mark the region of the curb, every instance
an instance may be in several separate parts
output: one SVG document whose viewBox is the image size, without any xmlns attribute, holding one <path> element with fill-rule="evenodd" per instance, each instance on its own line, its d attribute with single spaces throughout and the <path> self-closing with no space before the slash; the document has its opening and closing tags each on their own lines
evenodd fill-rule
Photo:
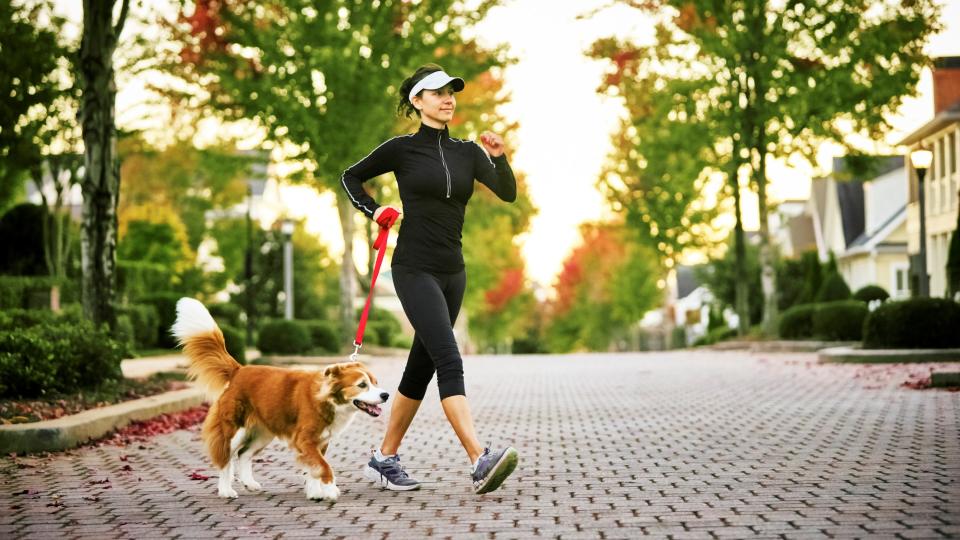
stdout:
<svg viewBox="0 0 960 540">
<path fill-rule="evenodd" d="M 786 340 L 756 341 L 732 340 L 717 343 L 706 347 L 712 350 L 746 350 L 753 353 L 794 352 L 817 352 L 825 349 L 847 347 L 859 342 L 814 341 L 810 340 Z"/>
<path fill-rule="evenodd" d="M 149 419 L 164 413 L 176 412 L 200 405 L 204 400 L 204 393 L 198 388 L 188 388 L 99 408 L 56 419 L 23 424 L 4 425 L 0 426 L 0 454 L 64 450 L 101 437 L 134 421 Z"/>
<path fill-rule="evenodd" d="M 931 386 L 936 387 L 949 387 L 960 386 L 960 372 L 935 372 L 931 374 Z"/>
<path fill-rule="evenodd" d="M 823 363 L 920 363 L 943 362 L 960 362 L 960 349 L 858 349 L 850 347 L 835 347 L 822 350 L 818 353 L 818 362 Z"/>
</svg>

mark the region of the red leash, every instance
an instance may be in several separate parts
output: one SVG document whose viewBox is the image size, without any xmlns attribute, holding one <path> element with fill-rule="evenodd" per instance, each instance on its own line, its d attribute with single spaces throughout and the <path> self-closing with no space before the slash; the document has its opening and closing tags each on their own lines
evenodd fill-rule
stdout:
<svg viewBox="0 0 960 540">
<path fill-rule="evenodd" d="M 362 345 L 363 338 L 371 304 L 375 289 L 375 285 L 386 250 L 388 237 L 390 228 L 381 226 L 379 234 L 373 245 L 378 251 L 377 257 L 372 275 L 370 288 L 366 304 L 361 316 L 357 333 L 354 342 L 355 351 L 351 354 L 350 359 L 355 361 Z"/>
</svg>

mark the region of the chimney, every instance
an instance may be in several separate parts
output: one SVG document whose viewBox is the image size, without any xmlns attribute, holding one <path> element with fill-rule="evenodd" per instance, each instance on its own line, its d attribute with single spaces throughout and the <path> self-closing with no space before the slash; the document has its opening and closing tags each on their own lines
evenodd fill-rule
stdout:
<svg viewBox="0 0 960 540">
<path fill-rule="evenodd" d="M 952 56 L 950 57 L 942 57 L 934 59 L 933 80 L 934 116 L 960 102 L 960 56 Z"/>
</svg>

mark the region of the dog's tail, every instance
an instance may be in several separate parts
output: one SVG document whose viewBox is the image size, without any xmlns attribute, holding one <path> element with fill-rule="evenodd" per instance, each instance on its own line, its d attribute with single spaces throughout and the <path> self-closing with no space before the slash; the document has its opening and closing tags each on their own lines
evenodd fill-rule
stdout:
<svg viewBox="0 0 960 540">
<path fill-rule="evenodd" d="M 228 384 L 236 372 L 241 366 L 227 351 L 223 334 L 208 311 L 201 302 L 191 298 L 182 298 L 176 303 L 177 317 L 171 329 L 172 333 L 182 347 L 189 361 L 187 376 L 189 380 L 195 380 L 204 387 L 210 400 L 214 401 Z"/>
</svg>

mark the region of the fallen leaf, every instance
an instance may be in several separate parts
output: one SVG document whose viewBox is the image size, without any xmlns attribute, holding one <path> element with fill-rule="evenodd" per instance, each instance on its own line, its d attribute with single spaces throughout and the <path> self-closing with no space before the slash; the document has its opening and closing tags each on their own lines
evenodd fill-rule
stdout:
<svg viewBox="0 0 960 540">
<path fill-rule="evenodd" d="M 195 480 L 207 480 L 211 477 L 198 473 L 200 472 L 193 471 L 189 476 L 190 479 Z"/>
</svg>

